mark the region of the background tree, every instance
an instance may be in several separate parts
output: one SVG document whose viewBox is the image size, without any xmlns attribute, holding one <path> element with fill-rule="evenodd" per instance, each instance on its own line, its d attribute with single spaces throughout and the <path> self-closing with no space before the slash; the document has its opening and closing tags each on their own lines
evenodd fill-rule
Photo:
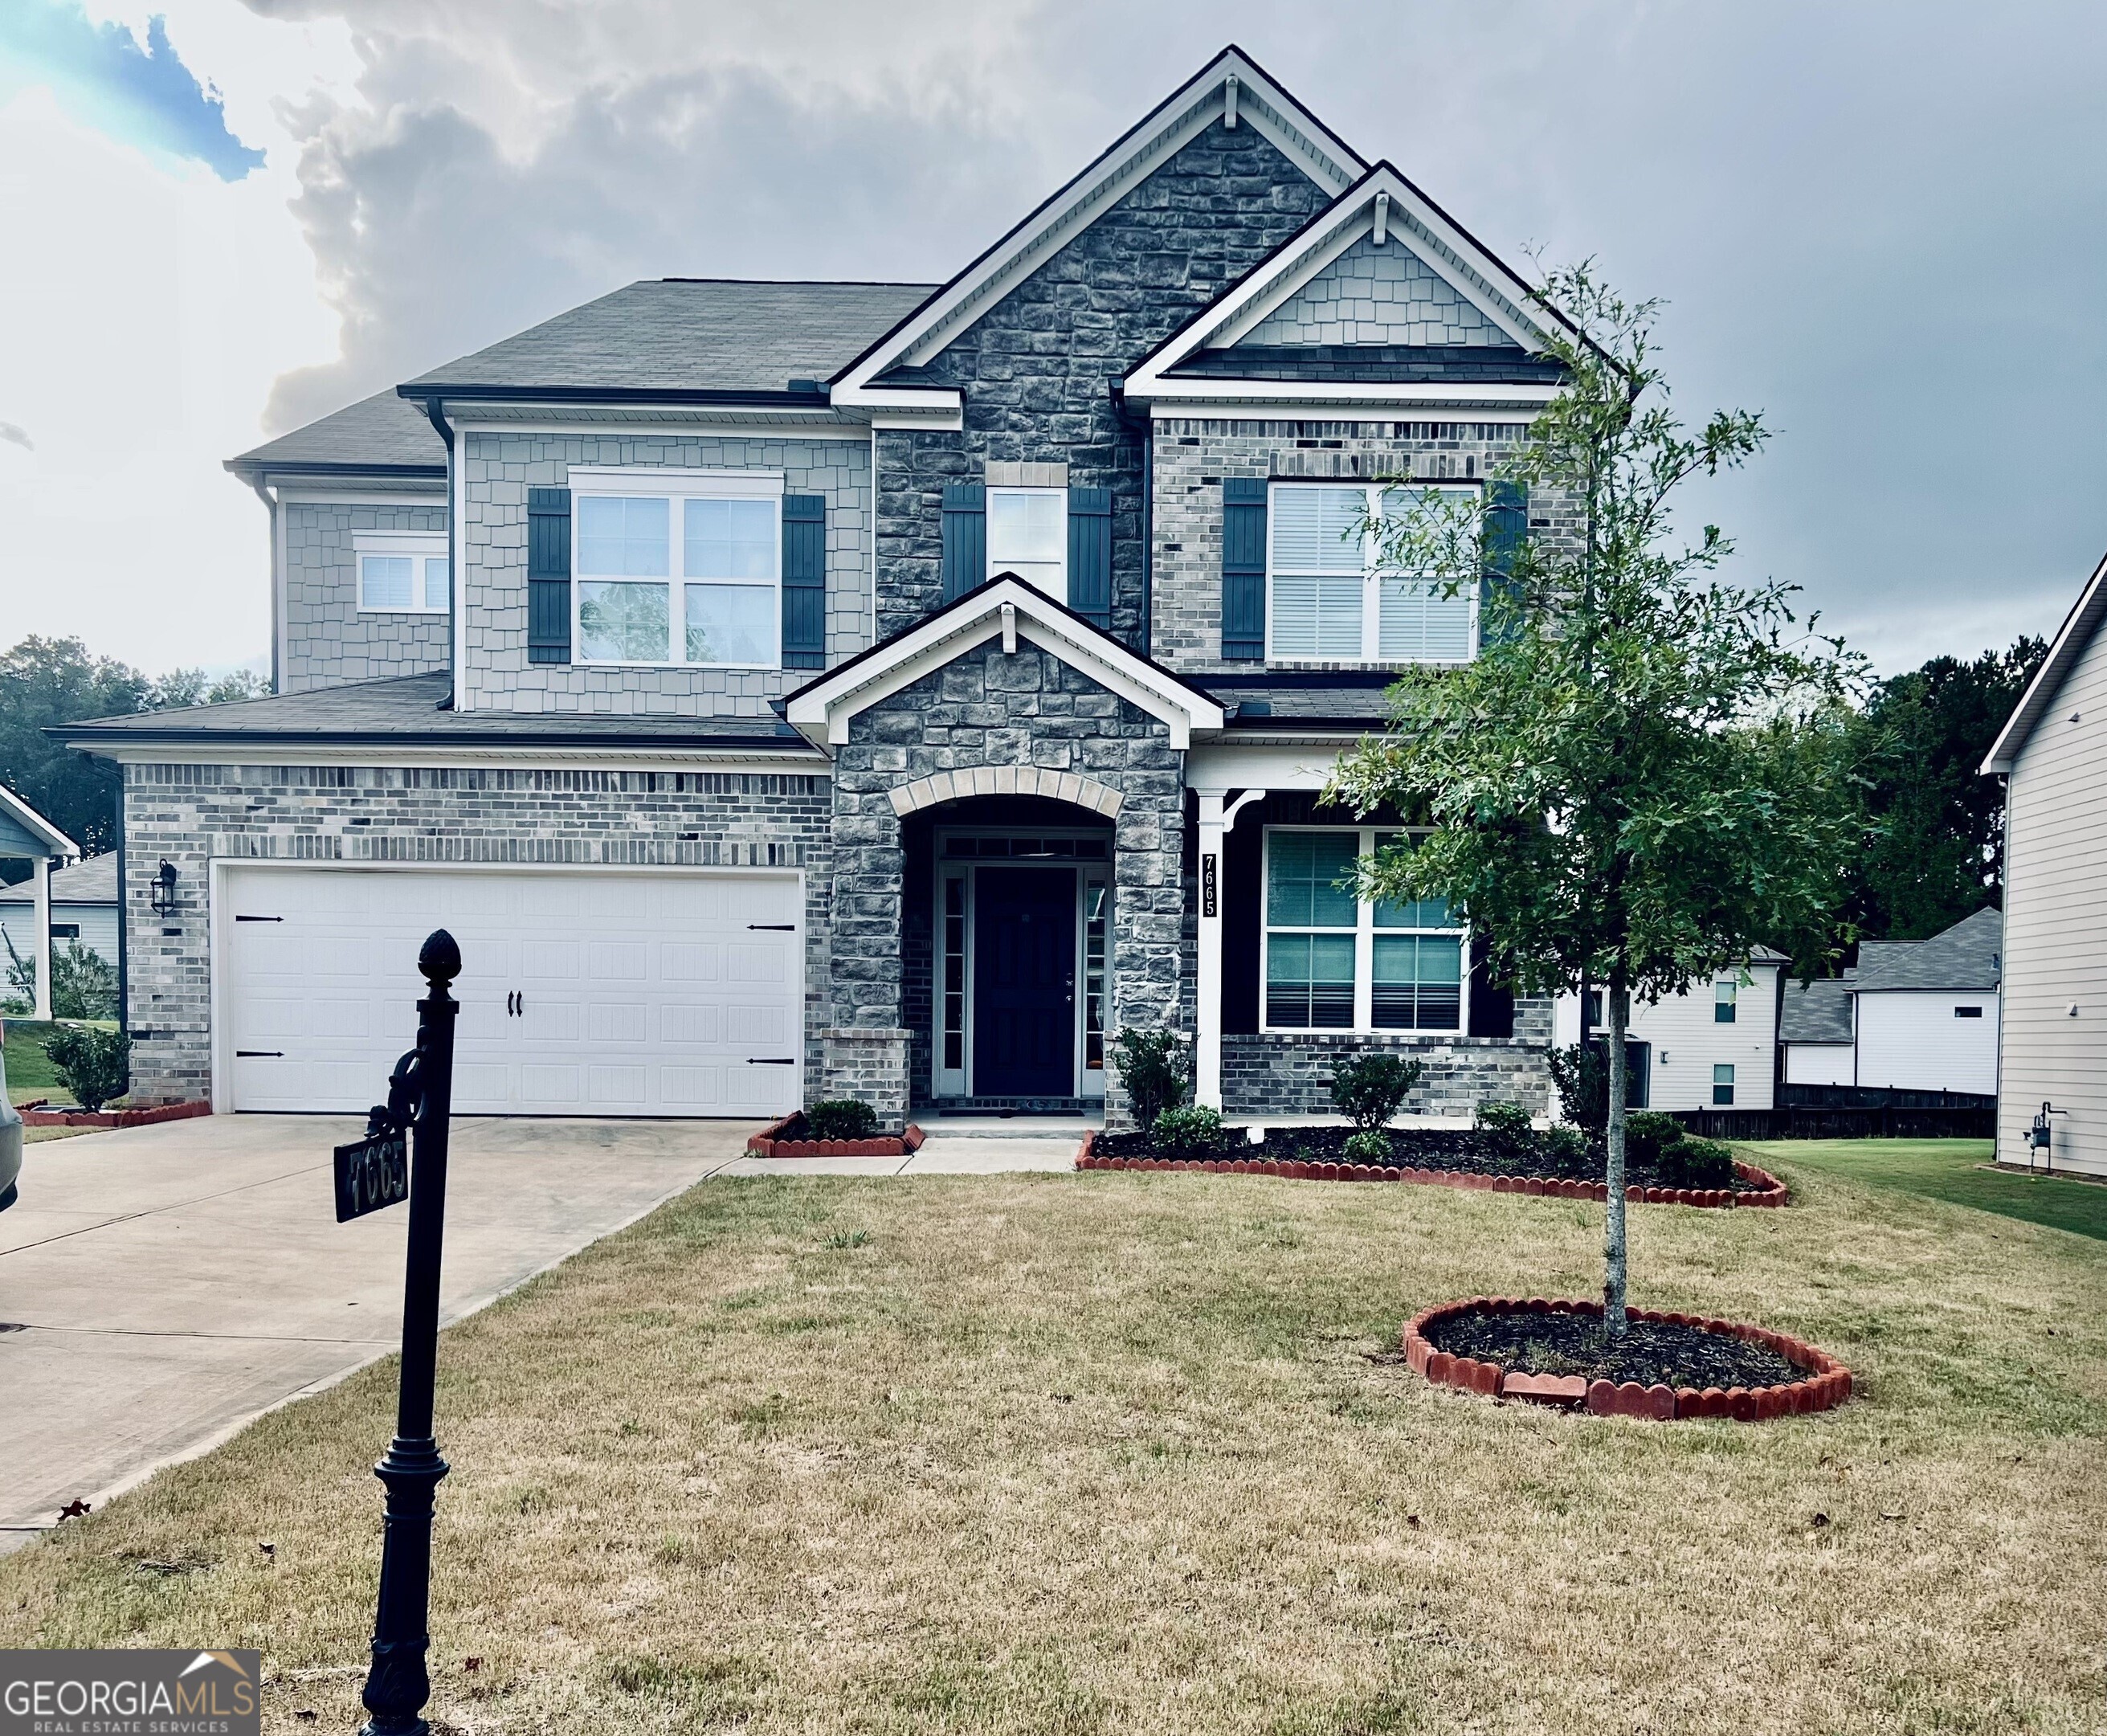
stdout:
<svg viewBox="0 0 2107 1736">
<path fill-rule="evenodd" d="M 1467 665 L 1411 670 L 1393 689 L 1393 726 L 1341 762 L 1331 790 L 1364 813 L 1387 803 L 1426 817 L 1431 834 L 1363 864 L 1365 893 L 1393 900 L 1441 896 L 1489 944 L 1494 969 L 1528 993 L 1570 992 L 1584 980 L 1605 985 L 1609 1028 L 1605 1327 L 1625 1330 L 1626 1032 L 1631 996 L 1663 996 L 1742 962 L 1759 941 L 1820 930 L 1835 907 L 1842 865 L 1858 833 L 1849 746 L 1858 663 L 1795 618 L 1784 585 L 1739 589 L 1713 576 L 1732 546 L 1710 525 L 1691 543 L 1677 539 L 1669 511 L 1679 484 L 1745 462 L 1766 438 L 1757 416 L 1722 411 L 1691 436 L 1669 412 L 1651 340 L 1654 303 L 1627 304 L 1584 266 L 1552 275 L 1542 297 L 1573 323 L 1548 343 L 1567 377 L 1490 492 L 1528 501 L 1529 536 L 1506 510 L 1487 515 L 1485 557 L 1501 576 L 1481 602 L 1480 654 Z M 1478 573 L 1477 514 L 1452 494 L 1412 496 L 1375 528 L 1388 567 L 1413 573 Z"/>
<path fill-rule="evenodd" d="M 48 726 L 168 708 L 258 697 L 266 689 L 263 680 L 245 670 L 212 680 L 197 669 L 178 669 L 157 681 L 115 659 L 94 657 L 80 639 L 48 639 L 32 635 L 0 656 L 0 780 L 52 821 L 92 856 L 115 848 L 115 767 L 56 744 L 41 733 Z M 0 879 L 23 876 L 26 866 L 0 862 Z"/>
<path fill-rule="evenodd" d="M 1867 848 L 1849 864 L 1840 915 L 1852 933 L 1875 939 L 1920 939 L 1939 932 L 1982 907 L 2001 905 L 2004 807 L 2002 786 L 1979 772 L 1980 763 L 2046 654 L 2046 641 L 2023 636 L 2005 652 L 1986 651 L 1971 661 L 1940 656 L 1873 688 L 1860 728 L 1868 836 Z"/>
</svg>

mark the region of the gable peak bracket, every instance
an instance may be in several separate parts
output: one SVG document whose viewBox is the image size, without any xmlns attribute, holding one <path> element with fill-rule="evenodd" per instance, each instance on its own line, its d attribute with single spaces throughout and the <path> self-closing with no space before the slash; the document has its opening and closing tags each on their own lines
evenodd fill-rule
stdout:
<svg viewBox="0 0 2107 1736">
<path fill-rule="evenodd" d="M 1387 238 L 1390 196 L 1385 191 L 1376 194 L 1373 206 L 1372 241 L 1375 245 L 1384 245 Z"/>
<path fill-rule="evenodd" d="M 1223 121 L 1225 129 L 1235 129 L 1238 124 L 1238 109 L 1240 82 L 1237 74 L 1231 73 L 1225 79 Z"/>
</svg>

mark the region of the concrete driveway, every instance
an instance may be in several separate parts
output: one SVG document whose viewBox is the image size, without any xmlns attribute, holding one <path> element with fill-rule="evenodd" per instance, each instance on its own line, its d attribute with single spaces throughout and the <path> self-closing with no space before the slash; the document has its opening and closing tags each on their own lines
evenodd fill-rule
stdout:
<svg viewBox="0 0 2107 1736">
<path fill-rule="evenodd" d="M 0 1216 L 0 1552 L 31 1539 L 72 1499 L 101 1503 L 163 1464 L 204 1451 L 263 1410 L 336 1379 L 399 1344 L 406 1208 L 392 1208 L 341 1226 L 334 1221 L 330 1148 L 362 1132 L 362 1120 L 318 1117 L 210 1117 L 28 1145 L 19 1205 Z M 748 1123 L 465 1120 L 456 1122 L 450 1164 L 443 1318 L 454 1320 L 742 1156 Z"/>
</svg>

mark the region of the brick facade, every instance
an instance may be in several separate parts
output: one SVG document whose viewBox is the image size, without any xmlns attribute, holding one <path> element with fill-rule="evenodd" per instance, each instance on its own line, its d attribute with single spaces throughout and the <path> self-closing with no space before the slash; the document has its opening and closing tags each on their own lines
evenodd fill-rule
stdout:
<svg viewBox="0 0 2107 1736">
<path fill-rule="evenodd" d="M 446 864 L 528 863 L 804 868 L 806 875 L 806 1050 L 815 1055 L 825 1024 L 830 908 L 831 794 L 825 777 L 732 773 L 134 764 L 125 768 L 128 960 L 134 1095 L 143 1100 L 188 1100 L 207 1095 L 210 1082 L 211 961 L 206 893 L 212 862 L 229 859 Z M 177 866 L 181 909 L 164 920 L 150 909 L 150 883 L 164 857 Z"/>
<path fill-rule="evenodd" d="M 402 505 L 289 498 L 282 504 L 284 551 L 284 650 L 279 672 L 279 691 L 291 693 L 344 683 L 418 674 L 445 668 L 449 663 L 448 619 L 444 614 L 360 610 L 354 538 L 361 532 L 396 531 L 444 534 L 447 523 L 444 501 L 406 497 Z"/>
</svg>

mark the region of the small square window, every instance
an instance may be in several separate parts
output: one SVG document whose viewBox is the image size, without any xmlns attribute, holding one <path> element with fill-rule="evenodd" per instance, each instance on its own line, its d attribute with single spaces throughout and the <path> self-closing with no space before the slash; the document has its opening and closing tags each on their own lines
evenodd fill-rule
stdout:
<svg viewBox="0 0 2107 1736">
<path fill-rule="evenodd" d="M 1720 1064 L 1714 1065 L 1712 1101 L 1714 1107 L 1732 1106 L 1734 1101 L 1735 1067 L 1732 1064 Z"/>
<path fill-rule="evenodd" d="M 1736 1010 L 1737 984 L 1731 979 L 1715 983 L 1714 1021 L 1718 1023 L 1732 1023 L 1736 1022 Z"/>
<path fill-rule="evenodd" d="M 1983 1009 L 1979 1005 L 1958 1005 L 1954 1008 L 1954 1016 L 1958 1019 L 1981 1019 L 1983 1015 Z"/>
</svg>

